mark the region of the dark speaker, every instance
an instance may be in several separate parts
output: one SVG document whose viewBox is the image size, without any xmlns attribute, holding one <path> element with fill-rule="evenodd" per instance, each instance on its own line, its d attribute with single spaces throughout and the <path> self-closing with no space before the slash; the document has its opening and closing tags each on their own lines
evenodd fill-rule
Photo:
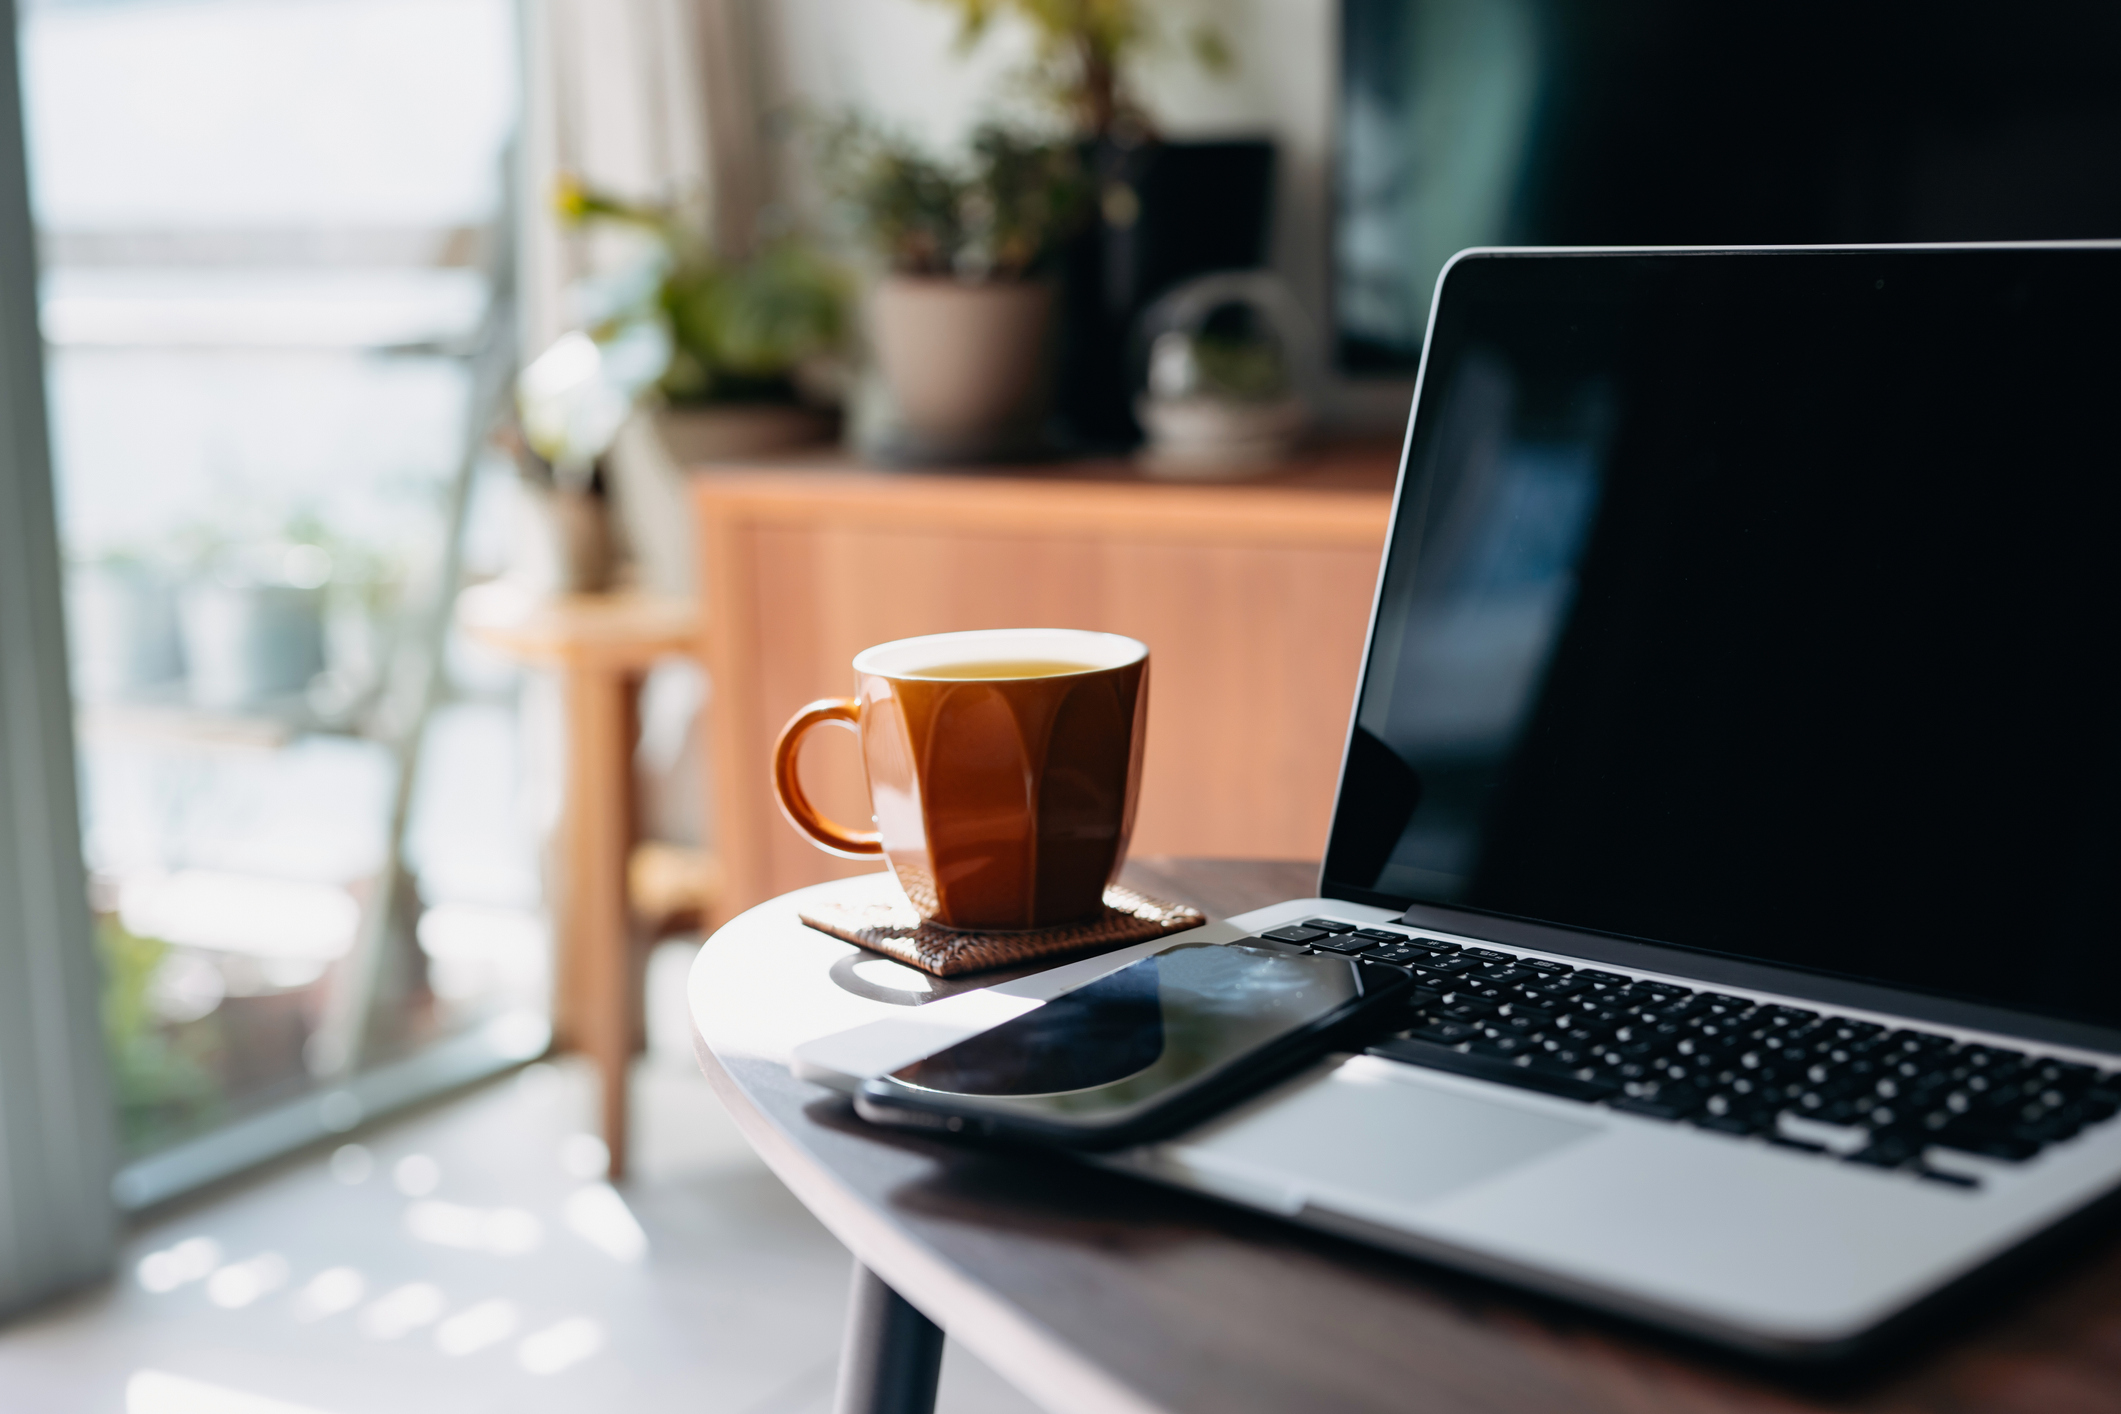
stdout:
<svg viewBox="0 0 2121 1414">
<path fill-rule="evenodd" d="M 1063 265 L 1063 300 L 1055 408 L 1064 444 L 1077 451 L 1123 450 L 1139 442 L 1141 433 L 1133 417 L 1129 343 L 1138 316 L 1157 296 L 1186 279 L 1213 271 L 1259 267 L 1268 257 L 1276 153 L 1271 141 L 1247 139 L 1195 142 L 1105 140 L 1085 146 L 1084 161 L 1095 182 L 1093 218 L 1068 246 Z"/>
</svg>

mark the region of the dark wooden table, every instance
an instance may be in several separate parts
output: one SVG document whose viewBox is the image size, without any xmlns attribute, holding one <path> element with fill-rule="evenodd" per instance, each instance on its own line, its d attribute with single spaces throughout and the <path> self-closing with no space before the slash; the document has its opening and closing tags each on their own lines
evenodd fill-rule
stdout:
<svg viewBox="0 0 2121 1414">
<path fill-rule="evenodd" d="M 1693 1414 L 1811 1410 L 2081 1414 L 2121 1410 L 2121 1239 L 2111 1230 L 1868 1365 L 1798 1376 L 1740 1362 L 1639 1328 L 1213 1202 L 1065 1162 L 987 1153 L 866 1127 L 840 1096 L 792 1078 L 782 1058 L 794 1043 L 889 1013 L 888 990 L 863 999 L 845 985 L 861 951 L 800 927 L 779 902 L 741 917 L 707 943 L 692 978 L 695 1042 L 709 1078 L 769 1165 L 858 1258 L 841 1411 L 917 1409 L 941 1348 L 930 1319 L 1052 1411 L 1334 1412 Z M 1315 865 L 1147 859 L 1129 865 L 1125 882 L 1223 917 L 1313 892 Z M 984 974 L 936 996 L 1018 974 Z"/>
</svg>

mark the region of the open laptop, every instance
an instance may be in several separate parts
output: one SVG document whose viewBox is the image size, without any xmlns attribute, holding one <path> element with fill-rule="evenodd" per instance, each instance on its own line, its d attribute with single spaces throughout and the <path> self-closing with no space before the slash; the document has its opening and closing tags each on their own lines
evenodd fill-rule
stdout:
<svg viewBox="0 0 2121 1414">
<path fill-rule="evenodd" d="M 2121 1186 L 2121 731 L 2121 247 L 2026 245 L 1702 251 L 1467 251 L 1439 281 L 1319 891 L 1170 941 L 1250 934 L 1410 968 L 1417 998 L 1397 1036 L 1327 1063 L 1184 1136 L 1102 1161 L 1355 1237 L 1766 1353 L 1836 1353 Z M 842 1086 L 900 1063 L 914 1033 L 880 1023 L 799 1050 L 798 1073 Z M 1035 1000 L 1170 942 L 1090 959 L 996 990 Z M 974 994 L 919 1009 L 926 1050 L 986 1023 Z"/>
</svg>

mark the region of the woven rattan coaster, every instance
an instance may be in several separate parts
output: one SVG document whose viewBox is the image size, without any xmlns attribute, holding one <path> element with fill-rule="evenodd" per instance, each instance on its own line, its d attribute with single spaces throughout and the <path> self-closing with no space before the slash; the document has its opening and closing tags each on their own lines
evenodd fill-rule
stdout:
<svg viewBox="0 0 2121 1414">
<path fill-rule="evenodd" d="M 1117 884 L 1105 889 L 1103 916 L 1078 923 L 1041 930 L 985 933 L 958 931 L 923 922 L 909 901 L 895 889 L 882 900 L 820 902 L 799 912 L 804 924 L 934 974 L 945 977 L 1139 942 L 1202 925 L 1207 918 L 1195 908 L 1163 902 Z"/>
</svg>

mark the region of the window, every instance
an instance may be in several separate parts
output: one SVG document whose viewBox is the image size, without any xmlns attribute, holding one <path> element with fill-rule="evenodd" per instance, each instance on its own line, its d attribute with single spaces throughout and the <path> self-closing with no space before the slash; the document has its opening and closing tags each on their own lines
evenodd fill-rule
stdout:
<svg viewBox="0 0 2121 1414">
<path fill-rule="evenodd" d="M 23 8 L 22 58 L 80 764 L 83 829 L 125 1159 L 118 1201 L 136 1207 L 543 1049 L 549 968 L 532 833 L 520 795 L 515 677 L 447 632 L 456 581 L 495 556 L 510 471 L 482 448 L 494 398 L 512 367 L 510 157 L 516 109 L 514 7 L 502 0 L 46 0 Z"/>
</svg>

